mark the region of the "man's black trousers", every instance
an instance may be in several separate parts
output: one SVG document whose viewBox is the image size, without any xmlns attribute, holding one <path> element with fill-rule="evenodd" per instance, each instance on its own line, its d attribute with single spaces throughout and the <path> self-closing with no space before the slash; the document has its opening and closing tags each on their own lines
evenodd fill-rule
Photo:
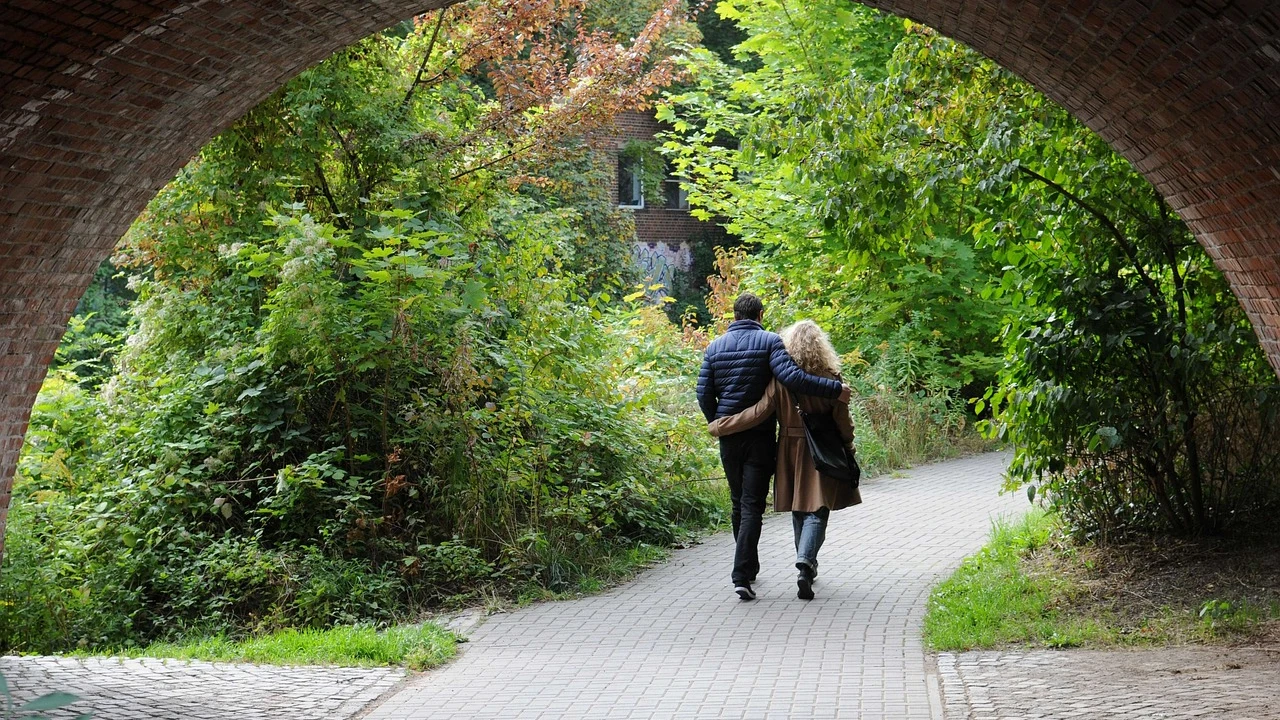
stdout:
<svg viewBox="0 0 1280 720">
<path fill-rule="evenodd" d="M 720 455 L 732 497 L 732 523 L 736 545 L 732 579 L 735 585 L 752 581 L 759 571 L 758 546 L 770 479 L 774 472 L 776 459 L 776 426 L 774 422 L 768 422 L 747 431 L 720 438 Z"/>
</svg>

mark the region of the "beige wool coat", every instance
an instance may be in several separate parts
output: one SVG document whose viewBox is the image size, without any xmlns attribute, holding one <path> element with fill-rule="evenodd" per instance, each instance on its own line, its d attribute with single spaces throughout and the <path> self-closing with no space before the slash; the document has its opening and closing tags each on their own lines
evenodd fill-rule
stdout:
<svg viewBox="0 0 1280 720">
<path fill-rule="evenodd" d="M 860 491 L 847 483 L 819 473 L 815 466 L 806 440 L 803 420 L 795 406 L 797 402 L 806 413 L 830 413 L 834 419 L 846 446 L 852 448 L 854 433 L 848 403 L 805 395 L 794 395 L 775 379 L 769 385 L 763 398 L 755 405 L 737 414 L 715 420 L 709 427 L 711 434 L 717 437 L 738 433 L 757 426 L 776 413 L 779 424 L 779 432 L 774 491 L 774 510 L 779 511 L 814 512 L 825 506 L 834 511 L 861 503 Z"/>
</svg>

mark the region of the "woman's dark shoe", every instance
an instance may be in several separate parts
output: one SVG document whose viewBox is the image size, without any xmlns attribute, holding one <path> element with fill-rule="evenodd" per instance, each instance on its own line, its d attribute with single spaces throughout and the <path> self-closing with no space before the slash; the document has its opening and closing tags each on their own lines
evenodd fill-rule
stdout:
<svg viewBox="0 0 1280 720">
<path fill-rule="evenodd" d="M 797 597 L 803 600 L 812 600 L 815 596 L 812 589 L 812 580 L 803 569 L 799 574 L 797 580 L 797 584 L 798 588 Z"/>
<path fill-rule="evenodd" d="M 734 589 L 735 592 L 741 600 L 746 601 L 754 600 L 756 595 L 748 582 L 737 583 Z"/>
</svg>

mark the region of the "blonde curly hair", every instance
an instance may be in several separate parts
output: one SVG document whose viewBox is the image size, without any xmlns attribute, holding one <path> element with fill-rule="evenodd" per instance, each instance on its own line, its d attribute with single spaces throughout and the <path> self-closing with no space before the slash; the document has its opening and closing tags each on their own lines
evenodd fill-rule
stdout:
<svg viewBox="0 0 1280 720">
<path fill-rule="evenodd" d="M 841 362 L 826 332 L 811 320 L 806 319 L 797 322 L 785 328 L 779 333 L 788 352 L 801 368 L 812 374 L 836 378 L 840 376 Z"/>
</svg>

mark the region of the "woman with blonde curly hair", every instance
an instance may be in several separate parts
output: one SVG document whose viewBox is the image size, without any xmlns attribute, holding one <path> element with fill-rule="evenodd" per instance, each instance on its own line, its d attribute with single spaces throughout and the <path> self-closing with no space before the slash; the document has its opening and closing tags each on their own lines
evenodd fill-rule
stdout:
<svg viewBox="0 0 1280 720">
<path fill-rule="evenodd" d="M 791 512 L 796 551 L 798 597 L 805 600 L 813 599 L 813 583 L 817 576 L 818 552 L 823 543 L 830 512 L 858 504 L 862 501 L 857 486 L 821 473 L 817 470 L 805 437 L 805 425 L 801 414 L 829 414 L 834 420 L 847 449 L 852 453 L 853 427 L 847 402 L 791 393 L 775 379 L 760 402 L 743 412 L 715 420 L 708 426 L 713 436 L 738 433 L 760 424 L 776 413 L 779 429 L 774 494 L 774 510 Z M 842 381 L 839 359 L 826 333 L 812 320 L 802 320 L 780 331 L 780 335 L 788 353 L 800 367 L 809 373 Z"/>
</svg>

